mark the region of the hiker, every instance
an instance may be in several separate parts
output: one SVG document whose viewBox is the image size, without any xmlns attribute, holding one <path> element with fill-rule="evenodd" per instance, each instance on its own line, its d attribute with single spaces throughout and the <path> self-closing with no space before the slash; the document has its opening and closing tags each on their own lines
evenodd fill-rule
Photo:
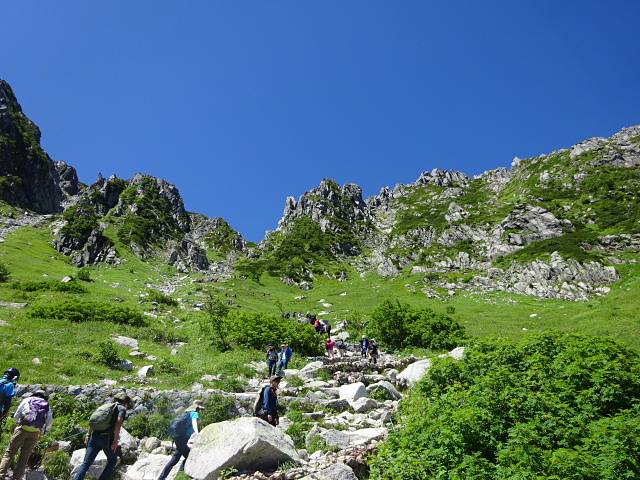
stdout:
<svg viewBox="0 0 640 480">
<path fill-rule="evenodd" d="M 12 400 L 15 395 L 15 387 L 20 377 L 19 369 L 11 367 L 4 372 L 2 379 L 0 379 L 0 421 L 5 419 L 8 415 L 9 409 L 11 408 Z"/>
<path fill-rule="evenodd" d="M 279 360 L 277 364 L 277 371 L 276 375 L 282 376 L 283 370 L 287 368 L 288 364 L 291 359 L 293 352 L 285 341 L 282 345 L 282 349 L 279 354 Z"/>
<path fill-rule="evenodd" d="M 274 426 L 279 424 L 278 404 L 277 395 L 277 389 L 283 377 L 278 375 L 271 377 L 269 386 L 264 389 L 263 398 L 263 411 L 266 416 L 265 421 Z"/>
<path fill-rule="evenodd" d="M 326 319 L 324 327 L 324 330 L 327 334 L 329 338 L 331 335 L 331 331 L 332 327 L 328 319 L 327 321 Z"/>
<path fill-rule="evenodd" d="M 332 339 L 331 337 L 328 337 L 325 347 L 327 350 L 329 358 L 333 358 L 334 354 L 334 349 L 335 343 Z"/>
<path fill-rule="evenodd" d="M 205 410 L 202 400 L 195 400 L 191 406 L 181 415 L 175 419 L 172 423 L 169 431 L 173 438 L 175 444 L 176 450 L 158 478 L 158 480 L 164 480 L 170 473 L 172 469 L 179 461 L 181 457 L 185 457 L 178 471 L 183 471 L 185 464 L 190 452 L 188 444 L 189 439 L 194 433 L 199 434 L 198 426 L 199 412 Z"/>
<path fill-rule="evenodd" d="M 269 344 L 266 354 L 266 360 L 268 364 L 268 378 L 275 374 L 276 370 L 276 366 L 278 359 L 278 353 L 275 348 L 274 344 Z"/>
<path fill-rule="evenodd" d="M 362 339 L 360 341 L 360 346 L 361 356 L 362 358 L 366 358 L 369 348 L 369 341 L 366 335 L 362 335 Z"/>
<path fill-rule="evenodd" d="M 0 463 L 0 478 L 6 478 L 9 467 L 13 462 L 15 456 L 20 448 L 19 459 L 13 470 L 12 478 L 17 480 L 21 479 L 25 471 L 30 456 L 40 437 L 51 429 L 53 418 L 48 401 L 49 397 L 45 391 L 39 390 L 22 400 L 13 417 L 18 421 L 18 427 L 15 429 Z"/>
<path fill-rule="evenodd" d="M 321 335 L 322 325 L 319 319 L 316 318 L 314 322 L 314 327 L 317 333 Z"/>
<path fill-rule="evenodd" d="M 370 355 L 369 363 L 377 364 L 378 352 L 378 347 L 377 343 L 375 339 L 371 339 L 369 343 L 369 357 Z"/>
<path fill-rule="evenodd" d="M 76 475 L 74 480 L 83 480 L 89 468 L 93 463 L 99 452 L 103 451 L 107 458 L 107 463 L 103 471 L 98 480 L 109 480 L 117 464 L 117 458 L 116 451 L 118 444 L 121 428 L 125 418 L 127 409 L 131 409 L 131 400 L 129 396 L 125 395 L 119 395 L 114 397 L 115 404 L 111 403 L 106 404 L 98 408 L 92 415 L 90 419 L 90 426 L 85 441 L 87 448 L 83 462 Z M 91 425 L 94 418 L 98 419 L 99 423 L 94 423 L 96 429 Z"/>
<path fill-rule="evenodd" d="M 338 357 L 342 358 L 346 356 L 346 352 L 347 346 L 344 340 L 340 338 L 336 341 L 336 346 L 338 354 Z"/>
</svg>

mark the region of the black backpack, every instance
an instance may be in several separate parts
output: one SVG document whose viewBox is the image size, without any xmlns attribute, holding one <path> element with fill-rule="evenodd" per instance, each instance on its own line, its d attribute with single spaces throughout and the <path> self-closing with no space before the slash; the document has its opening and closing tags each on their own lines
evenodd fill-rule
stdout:
<svg viewBox="0 0 640 480">
<path fill-rule="evenodd" d="M 263 404 L 264 391 L 269 385 L 262 387 L 255 399 L 253 409 L 253 416 L 261 418 L 265 418 L 264 409 L 264 402 Z"/>
</svg>

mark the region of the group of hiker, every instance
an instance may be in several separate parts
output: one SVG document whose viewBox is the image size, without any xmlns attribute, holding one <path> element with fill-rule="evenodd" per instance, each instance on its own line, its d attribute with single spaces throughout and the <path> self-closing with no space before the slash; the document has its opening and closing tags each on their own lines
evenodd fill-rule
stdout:
<svg viewBox="0 0 640 480">
<path fill-rule="evenodd" d="M 274 344 L 269 344 L 266 353 L 266 360 L 268 367 L 268 377 L 272 377 L 274 375 L 281 375 L 283 370 L 287 368 L 293 354 L 291 347 L 286 342 L 282 342 L 280 353 L 277 351 Z"/>
</svg>

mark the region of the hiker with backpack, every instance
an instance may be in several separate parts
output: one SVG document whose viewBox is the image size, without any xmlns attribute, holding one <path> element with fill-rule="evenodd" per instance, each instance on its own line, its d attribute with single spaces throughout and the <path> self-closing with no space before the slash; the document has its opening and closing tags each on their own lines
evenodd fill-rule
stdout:
<svg viewBox="0 0 640 480">
<path fill-rule="evenodd" d="M 293 353 L 292 349 L 288 345 L 285 341 L 282 344 L 282 349 L 279 354 L 279 361 L 277 365 L 277 370 L 276 375 L 281 376 L 283 375 L 283 370 L 287 368 L 288 364 L 292 357 Z"/>
<path fill-rule="evenodd" d="M 369 343 L 369 347 L 368 351 L 370 356 L 369 363 L 377 364 L 377 361 L 379 354 L 377 341 L 376 343 L 375 339 L 371 339 Z"/>
<path fill-rule="evenodd" d="M 18 427 L 15 429 L 0 463 L 0 478 L 5 478 L 16 454 L 20 450 L 19 459 L 13 470 L 13 479 L 19 480 L 23 476 L 30 456 L 40 437 L 51 429 L 53 419 L 48 400 L 48 394 L 42 390 L 38 390 L 29 397 L 22 400 L 13 417 L 18 421 Z"/>
<path fill-rule="evenodd" d="M 15 396 L 15 387 L 20 377 L 19 369 L 11 367 L 4 372 L 3 376 L 0 380 L 0 421 L 4 422 L 5 418 L 6 418 L 11 407 L 13 397 Z"/>
<path fill-rule="evenodd" d="M 170 473 L 173 468 L 179 461 L 181 457 L 185 457 L 178 471 L 183 471 L 190 452 L 188 444 L 189 439 L 194 433 L 199 434 L 198 426 L 199 412 L 205 409 L 202 400 L 195 400 L 191 406 L 182 414 L 175 418 L 172 422 L 169 428 L 169 432 L 172 437 L 175 444 L 176 450 L 158 478 L 158 480 L 164 480 Z"/>
<path fill-rule="evenodd" d="M 263 419 L 273 426 L 277 426 L 279 423 L 277 389 L 283 377 L 278 375 L 271 377 L 270 385 L 265 388 L 263 394 L 262 405 Z"/>
<path fill-rule="evenodd" d="M 116 452 L 119 440 L 121 427 L 126 417 L 127 409 L 131 409 L 131 398 L 126 395 L 118 395 L 114 397 L 114 402 L 107 403 L 99 407 L 92 414 L 89 420 L 89 429 L 85 440 L 86 450 L 84 460 L 77 473 L 74 480 L 83 480 L 89 468 L 93 463 L 99 452 L 103 451 L 107 458 L 107 463 L 98 480 L 109 480 L 117 464 L 117 457 Z"/>
<path fill-rule="evenodd" d="M 365 359 L 368 354 L 369 346 L 369 340 L 366 335 L 362 335 L 362 339 L 360 341 L 360 345 L 361 357 Z"/>
<path fill-rule="evenodd" d="M 346 342 L 342 339 L 338 338 L 335 343 L 336 349 L 337 347 L 338 357 L 342 358 L 346 356 L 346 352 L 347 346 Z"/>
<path fill-rule="evenodd" d="M 268 376 L 270 377 L 276 373 L 276 366 L 278 359 L 278 353 L 273 344 L 269 344 L 266 354 L 266 360 L 268 364 Z"/>
</svg>

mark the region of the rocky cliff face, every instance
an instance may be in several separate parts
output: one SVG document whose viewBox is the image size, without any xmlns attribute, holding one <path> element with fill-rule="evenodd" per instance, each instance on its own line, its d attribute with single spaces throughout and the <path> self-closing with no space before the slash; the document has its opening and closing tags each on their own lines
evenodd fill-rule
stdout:
<svg viewBox="0 0 640 480">
<path fill-rule="evenodd" d="M 75 169 L 62 162 L 54 163 L 40 145 L 40 129 L 25 116 L 11 88 L 7 82 L 0 80 L 0 199 L 10 204 L 42 214 L 62 212 L 62 203 L 68 196 L 78 193 L 78 181 Z"/>
<path fill-rule="evenodd" d="M 614 265 L 623 262 L 614 252 L 620 251 L 620 242 L 613 248 L 610 238 L 635 239 L 640 233 L 636 211 L 640 205 L 640 169 L 640 125 L 623 130 L 609 139 L 593 138 L 567 149 L 529 159 L 514 159 L 511 169 L 502 168 L 490 171 L 473 179 L 462 173 L 437 169 L 423 173 L 413 184 L 382 188 L 380 194 L 363 201 L 358 185 L 348 184 L 342 188 L 325 178 L 320 186 L 303 195 L 298 201 L 288 198 L 278 230 L 283 231 L 297 218 L 305 215 L 318 223 L 324 232 L 350 231 L 356 249 L 335 249 L 345 263 L 350 263 L 363 272 L 372 271 L 382 276 L 393 277 L 408 268 L 428 274 L 430 287 L 445 289 L 491 288 L 530 295 L 581 300 L 606 292 L 607 285 L 620 279 Z M 437 279 L 454 272 L 466 276 L 465 284 L 457 284 Z"/>
</svg>

